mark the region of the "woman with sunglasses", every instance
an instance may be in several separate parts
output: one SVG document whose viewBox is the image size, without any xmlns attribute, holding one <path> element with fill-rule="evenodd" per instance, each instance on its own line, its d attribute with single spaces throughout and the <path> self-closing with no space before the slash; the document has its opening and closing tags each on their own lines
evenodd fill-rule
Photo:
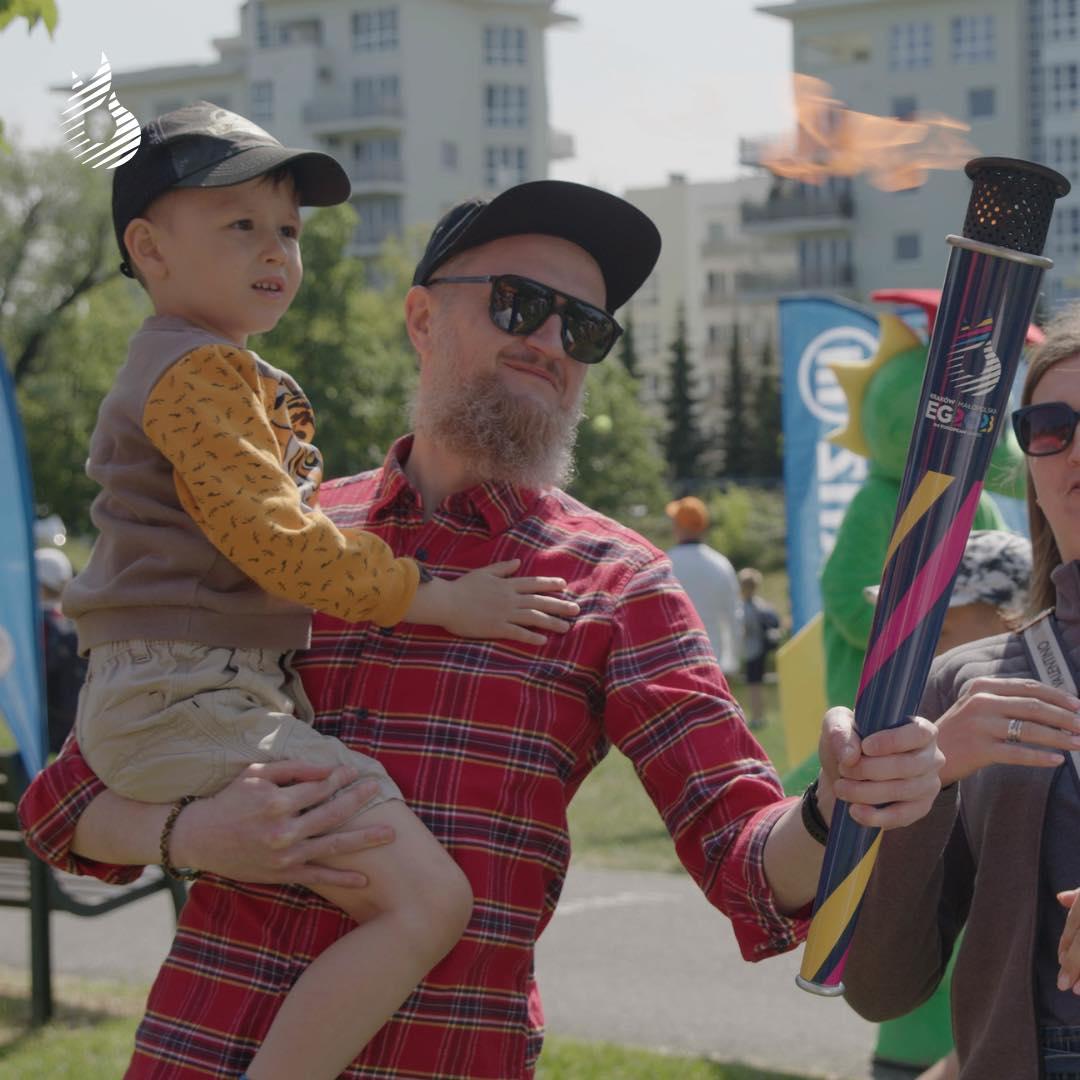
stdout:
<svg viewBox="0 0 1080 1080">
<path fill-rule="evenodd" d="M 1080 932 L 1080 833 L 1080 780 L 1068 752 L 1080 750 L 1080 699 L 1041 680 L 1022 633 L 1013 632 L 959 646 L 935 661 L 919 713 L 937 723 L 946 763 L 940 775 L 943 788 L 929 816 L 905 831 L 886 834 L 863 906 L 845 974 L 846 998 L 861 1015 L 878 1021 L 901 1015 L 927 998 L 941 980 L 960 930 L 965 929 L 952 984 L 952 1009 L 961 1080 L 990 1078 L 1080 1080 Z M 1033 613 L 1053 606 L 1053 614 L 1039 625 L 1051 627 L 1076 683 L 1080 683 L 1080 439 L 1076 435 L 1080 406 L 1080 303 L 1053 321 L 1029 368 L 1014 426 L 1028 465 L 1028 505 L 1034 558 L 1030 594 Z"/>
</svg>

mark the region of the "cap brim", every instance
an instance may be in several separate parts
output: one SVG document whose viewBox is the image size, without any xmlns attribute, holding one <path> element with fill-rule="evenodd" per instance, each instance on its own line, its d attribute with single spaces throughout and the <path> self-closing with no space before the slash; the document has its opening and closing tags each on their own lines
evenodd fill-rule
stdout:
<svg viewBox="0 0 1080 1080">
<path fill-rule="evenodd" d="M 599 266 L 605 282 L 607 310 L 614 311 L 622 306 L 645 281 L 657 261 L 661 246 L 661 235 L 649 217 L 624 199 L 588 186 L 565 181 L 540 180 L 511 187 L 480 207 L 443 249 L 432 254 L 424 278 L 455 254 L 507 236 L 538 234 L 556 236 L 576 244 L 590 254 Z"/>
<path fill-rule="evenodd" d="M 332 156 L 316 151 L 297 150 L 271 146 L 259 146 L 244 150 L 182 178 L 174 186 L 180 188 L 204 188 L 233 186 L 267 174 L 287 165 L 295 178 L 300 197 L 300 204 L 307 206 L 332 206 L 346 201 L 351 193 L 351 184 L 345 170 Z"/>
</svg>

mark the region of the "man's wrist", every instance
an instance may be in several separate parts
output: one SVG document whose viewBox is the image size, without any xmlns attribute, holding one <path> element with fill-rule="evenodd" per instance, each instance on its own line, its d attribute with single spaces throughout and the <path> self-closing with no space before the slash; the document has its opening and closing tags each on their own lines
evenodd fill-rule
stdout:
<svg viewBox="0 0 1080 1080">
<path fill-rule="evenodd" d="M 197 868 L 201 865 L 197 852 L 198 822 L 201 805 L 205 800 L 197 799 L 185 805 L 175 818 L 168 839 L 168 850 L 170 861 L 174 867 Z"/>
</svg>

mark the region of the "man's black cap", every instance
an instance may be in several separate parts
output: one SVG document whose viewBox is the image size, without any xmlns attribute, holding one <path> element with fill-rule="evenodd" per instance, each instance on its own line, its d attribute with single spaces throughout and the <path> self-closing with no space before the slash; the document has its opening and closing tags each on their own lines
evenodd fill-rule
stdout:
<svg viewBox="0 0 1080 1080">
<path fill-rule="evenodd" d="M 208 102 L 200 101 L 162 115 L 142 126 L 140 147 L 134 158 L 114 171 L 112 205 L 114 229 L 124 262 L 121 269 L 131 277 L 123 239 L 124 230 L 156 199 L 170 189 L 224 187 L 240 184 L 287 165 L 294 178 L 302 205 L 329 206 L 346 201 L 352 189 L 346 172 L 332 156 L 321 152 L 286 148 L 274 137 L 245 118 Z"/>
<path fill-rule="evenodd" d="M 456 254 L 503 237 L 530 234 L 552 235 L 573 242 L 590 254 L 600 267 L 606 286 L 606 309 L 612 313 L 622 306 L 646 280 L 659 255 L 662 238 L 650 218 L 625 200 L 592 187 L 564 181 L 540 180 L 511 187 L 489 201 L 475 198 L 452 207 L 437 224 L 414 273 L 413 285 L 424 285 L 441 265 Z"/>
</svg>

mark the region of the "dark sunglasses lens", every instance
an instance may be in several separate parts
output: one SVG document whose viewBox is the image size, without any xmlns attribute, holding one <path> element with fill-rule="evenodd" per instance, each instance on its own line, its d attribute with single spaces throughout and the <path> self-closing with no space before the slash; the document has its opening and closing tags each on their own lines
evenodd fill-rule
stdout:
<svg viewBox="0 0 1080 1080">
<path fill-rule="evenodd" d="M 501 329 L 514 335 L 528 335 L 542 325 L 552 310 L 552 293 L 540 286 L 515 278 L 496 278 L 492 284 L 490 311 L 492 321 Z"/>
<path fill-rule="evenodd" d="M 1076 425 L 1076 415 L 1071 408 L 1063 403 L 1049 403 L 1024 410 L 1018 416 L 1017 437 L 1024 452 L 1032 456 L 1046 456 L 1061 452 L 1067 448 L 1072 440 Z"/>
<path fill-rule="evenodd" d="M 615 322 L 607 314 L 599 310 L 574 304 L 566 307 L 564 314 L 563 341 L 567 354 L 580 362 L 588 364 L 600 362 L 607 354 L 615 340 Z"/>
</svg>

